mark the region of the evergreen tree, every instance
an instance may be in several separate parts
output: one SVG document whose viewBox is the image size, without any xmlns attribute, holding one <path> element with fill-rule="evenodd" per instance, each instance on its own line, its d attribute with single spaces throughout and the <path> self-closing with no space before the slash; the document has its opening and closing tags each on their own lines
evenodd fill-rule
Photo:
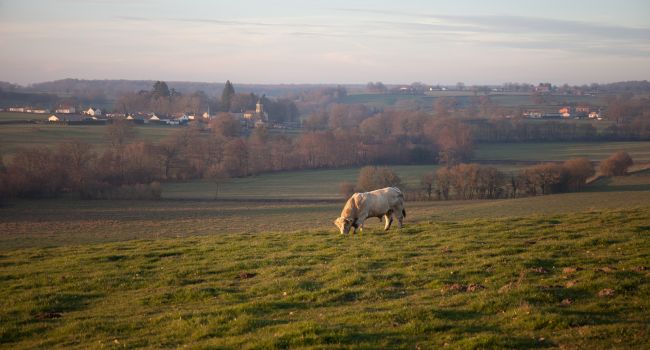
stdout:
<svg viewBox="0 0 650 350">
<path fill-rule="evenodd" d="M 230 111 L 232 97 L 235 95 L 235 91 L 233 86 L 231 82 L 227 80 L 224 87 L 221 98 L 221 105 L 222 111 L 226 112 Z"/>
<path fill-rule="evenodd" d="M 166 83 L 162 81 L 156 81 L 153 85 L 152 95 L 156 97 L 169 97 L 171 94 L 169 89 Z"/>
</svg>

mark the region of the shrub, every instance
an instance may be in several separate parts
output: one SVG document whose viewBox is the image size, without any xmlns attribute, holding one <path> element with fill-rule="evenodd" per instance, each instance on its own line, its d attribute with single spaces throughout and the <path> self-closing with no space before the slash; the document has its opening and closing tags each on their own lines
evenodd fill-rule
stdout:
<svg viewBox="0 0 650 350">
<path fill-rule="evenodd" d="M 346 181 L 340 183 L 339 188 L 339 194 L 340 194 L 345 198 L 343 199 L 347 199 L 354 194 L 355 190 L 354 184 L 350 182 Z"/>
<path fill-rule="evenodd" d="M 357 188 L 361 191 L 370 191 L 386 187 L 400 187 L 402 186 L 400 177 L 391 169 L 386 167 L 380 167 L 368 166 L 361 169 L 357 182 Z"/>
<path fill-rule="evenodd" d="M 621 176 L 626 174 L 628 169 L 633 163 L 632 159 L 627 152 L 622 151 L 618 151 L 600 163 L 599 169 L 601 174 L 605 176 Z"/>
</svg>

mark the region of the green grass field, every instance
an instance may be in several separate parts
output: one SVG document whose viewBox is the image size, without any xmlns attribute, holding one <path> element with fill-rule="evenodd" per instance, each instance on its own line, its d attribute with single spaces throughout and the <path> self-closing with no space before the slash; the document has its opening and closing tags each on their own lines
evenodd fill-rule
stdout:
<svg viewBox="0 0 650 350">
<path fill-rule="evenodd" d="M 0 121 L 30 121 L 34 120 L 41 121 L 46 121 L 51 114 L 41 114 L 29 113 L 7 112 L 0 112 Z"/>
<path fill-rule="evenodd" d="M 50 147 L 70 139 L 80 139 L 90 144 L 98 150 L 103 150 L 110 144 L 106 136 L 106 127 L 101 125 L 78 125 L 72 126 L 61 124 L 12 124 L 10 125 L 0 125 L 0 150 L 3 154 L 10 155 L 20 148 L 26 148 L 38 146 L 46 146 Z M 136 126 L 135 129 L 137 138 L 142 140 L 156 142 L 178 131 L 178 128 L 161 126 Z"/>
<path fill-rule="evenodd" d="M 482 349 L 487 348 L 639 349 L 650 346 L 650 265 L 650 177 L 646 174 L 601 180 L 588 192 L 503 200 L 423 202 L 407 202 L 406 227 L 384 232 L 378 220 L 369 220 L 363 235 L 340 236 L 331 221 L 339 214 L 344 200 L 317 202 L 312 199 L 324 196 L 323 179 L 355 178 L 355 169 L 338 170 L 271 174 L 239 184 L 240 201 L 182 200 L 138 201 L 84 201 L 67 199 L 7 202 L 0 213 L 0 348 L 22 349 L 151 348 L 319 348 L 323 349 L 432 348 Z M 272 195 L 296 201 L 249 201 L 252 192 L 279 187 Z M 395 167 L 408 180 L 428 167 Z M 177 196 L 200 192 L 178 185 Z"/>
<path fill-rule="evenodd" d="M 291 171 L 265 174 L 243 178 L 237 178 L 231 179 L 219 186 L 218 198 L 259 199 L 334 199 L 339 198 L 339 186 L 342 181 L 356 182 L 360 167 L 342 169 Z M 215 184 L 209 181 L 193 181 L 189 182 L 167 183 L 163 184 L 163 198 L 180 199 L 214 199 L 217 188 Z M 418 186 L 422 174 L 436 170 L 438 165 L 422 166 L 389 166 L 399 174 L 405 184 L 412 186 Z"/>
<path fill-rule="evenodd" d="M 136 240 L 42 248 L 14 249 L 0 253 L 0 346 L 15 349 L 31 348 L 66 349 L 109 348 L 246 348 L 397 349 L 431 348 L 482 349 L 487 348 L 638 349 L 650 347 L 650 290 L 648 264 L 650 257 L 650 209 L 646 208 L 555 215 L 530 215 L 513 218 L 489 218 L 409 223 L 403 230 L 384 232 L 371 228 L 359 236 L 341 236 L 329 230 L 292 226 L 290 231 L 227 234 L 227 223 L 213 225 L 210 235 Z M 177 219 L 163 222 L 181 231 L 205 222 L 198 212 L 195 224 Z M 88 233 L 106 228 L 88 224 L 85 229 Z M 126 215 L 116 225 L 135 219 Z M 48 219 L 59 222 L 64 219 L 52 216 Z M 40 224 L 33 216 L 29 224 Z"/>
<path fill-rule="evenodd" d="M 483 144 L 477 145 L 474 155 L 475 160 L 506 160 L 525 161 L 532 160 L 536 161 L 551 160 L 564 160 L 577 157 L 585 157 L 591 160 L 601 160 L 620 150 L 628 152 L 635 162 L 650 162 L 650 142 L 644 141 L 638 142 L 564 142 L 542 143 L 505 143 Z"/>
</svg>

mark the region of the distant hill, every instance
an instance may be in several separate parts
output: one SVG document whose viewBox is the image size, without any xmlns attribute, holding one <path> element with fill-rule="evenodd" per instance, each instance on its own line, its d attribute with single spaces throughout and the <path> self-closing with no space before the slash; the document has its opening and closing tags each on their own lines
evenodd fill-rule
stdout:
<svg viewBox="0 0 650 350">
<path fill-rule="evenodd" d="M 60 98 L 57 95 L 44 93 L 35 93 L 10 91 L 0 88 L 0 108 L 6 108 L 14 106 L 28 106 L 40 108 L 53 108 Z"/>
<path fill-rule="evenodd" d="M 24 91 L 56 94 L 63 97 L 68 96 L 83 96 L 103 94 L 107 99 L 114 99 L 126 92 L 136 92 L 142 90 L 151 90 L 155 80 L 93 80 L 71 79 L 58 80 L 33 84 L 23 88 Z M 334 86 L 323 84 L 240 84 L 233 82 L 236 92 L 250 92 L 259 95 L 265 94 L 270 97 L 284 97 L 288 95 L 326 86 Z M 220 96 L 225 82 L 200 82 L 166 81 L 169 88 L 184 93 L 192 93 L 198 91 L 203 91 L 209 96 Z"/>
</svg>

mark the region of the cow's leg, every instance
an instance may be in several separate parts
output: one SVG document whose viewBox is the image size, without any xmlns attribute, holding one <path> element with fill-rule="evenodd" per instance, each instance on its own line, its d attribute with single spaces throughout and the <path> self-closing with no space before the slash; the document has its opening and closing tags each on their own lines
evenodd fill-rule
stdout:
<svg viewBox="0 0 650 350">
<path fill-rule="evenodd" d="M 398 223 L 398 227 L 400 230 L 403 226 L 403 219 L 404 217 L 403 212 L 404 214 L 403 208 L 398 208 L 397 213 Z"/>
<path fill-rule="evenodd" d="M 360 234 L 364 233 L 363 232 L 363 227 L 365 219 L 366 218 L 361 218 L 357 219 L 357 226 L 358 224 Z"/>
<path fill-rule="evenodd" d="M 389 230 L 391 225 L 393 221 L 393 216 L 391 212 L 389 212 L 384 216 L 386 221 L 385 223 L 385 227 L 384 229 L 385 231 Z"/>
<path fill-rule="evenodd" d="M 386 220 L 384 229 L 385 231 L 389 229 L 393 221 L 393 211 L 394 210 L 390 209 L 385 213 L 384 217 L 385 219 Z"/>
</svg>

